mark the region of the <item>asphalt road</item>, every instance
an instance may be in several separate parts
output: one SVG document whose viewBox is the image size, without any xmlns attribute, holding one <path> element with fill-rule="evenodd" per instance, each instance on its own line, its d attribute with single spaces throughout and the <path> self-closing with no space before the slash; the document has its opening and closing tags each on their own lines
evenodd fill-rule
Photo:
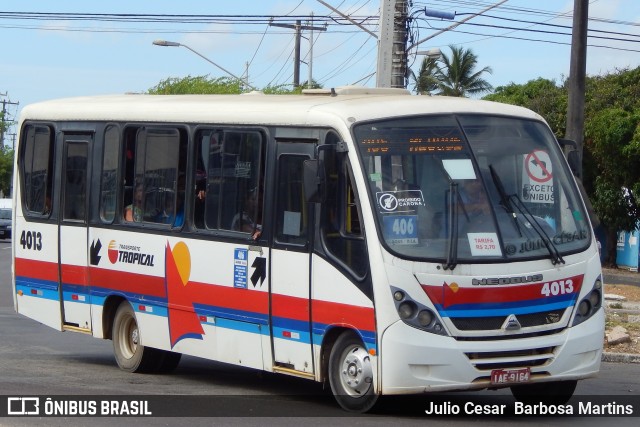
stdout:
<svg viewBox="0 0 640 427">
<path fill-rule="evenodd" d="M 126 373 L 118 369 L 112 354 L 111 342 L 72 332 L 58 332 L 14 313 L 10 279 L 11 253 L 10 241 L 0 241 L 0 405 L 6 405 L 7 396 L 69 396 L 76 399 L 100 399 L 112 396 L 129 399 L 152 399 L 156 395 L 163 401 L 155 406 L 160 412 L 188 408 L 196 413 L 211 411 L 222 416 L 189 418 L 154 417 L 131 419 L 100 417 L 87 418 L 77 417 L 39 418 L 22 417 L 0 418 L 0 425 L 22 426 L 33 425 L 74 426 L 111 426 L 133 421 L 140 426 L 185 425 L 328 425 L 422 425 L 426 422 L 437 426 L 468 425 L 472 420 L 474 425 L 491 426 L 499 422 L 534 423 L 538 425 L 554 425 L 558 422 L 574 425 L 601 425 L 604 420 L 598 417 L 540 418 L 521 416 L 509 419 L 505 416 L 479 417 L 425 416 L 424 411 L 431 401 L 461 406 L 470 400 L 481 405 L 514 405 L 509 390 L 485 391 L 463 395 L 454 393 L 383 399 L 379 408 L 367 415 L 351 417 L 339 408 L 328 391 L 319 384 L 301 379 L 271 374 L 185 356 L 175 372 L 169 375 L 147 375 Z M 637 425 L 640 414 L 640 364 L 618 364 L 604 363 L 599 377 L 580 382 L 575 395 L 601 403 L 631 400 L 637 413 L 634 418 L 614 417 L 618 426 Z"/>
</svg>

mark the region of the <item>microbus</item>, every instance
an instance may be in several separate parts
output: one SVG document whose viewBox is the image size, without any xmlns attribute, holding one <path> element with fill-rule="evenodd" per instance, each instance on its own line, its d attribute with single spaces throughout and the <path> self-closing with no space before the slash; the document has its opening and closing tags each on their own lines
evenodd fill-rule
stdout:
<svg viewBox="0 0 640 427">
<path fill-rule="evenodd" d="M 53 100 L 26 106 L 20 116 L 14 187 L 13 291 L 15 311 L 59 331 L 73 331 L 112 341 L 117 365 L 130 372 L 170 372 L 183 354 L 327 383 L 343 409 L 362 412 L 372 408 L 379 396 L 509 387 L 518 401 L 542 395 L 548 402 L 565 403 L 573 394 L 577 381 L 597 375 L 601 360 L 604 326 L 602 273 L 594 234 L 585 206 L 557 139 L 540 115 L 518 106 L 460 98 L 413 96 L 401 89 L 374 89 L 350 86 L 295 95 L 116 95 Z"/>
</svg>

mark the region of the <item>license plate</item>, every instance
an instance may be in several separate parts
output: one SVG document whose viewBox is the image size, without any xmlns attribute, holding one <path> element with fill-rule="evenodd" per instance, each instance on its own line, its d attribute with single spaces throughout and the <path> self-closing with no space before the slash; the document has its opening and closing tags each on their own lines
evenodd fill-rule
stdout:
<svg viewBox="0 0 640 427">
<path fill-rule="evenodd" d="M 526 368 L 512 369 L 497 369 L 491 371 L 491 383 L 494 384 L 521 383 L 530 381 L 530 368 Z"/>
</svg>

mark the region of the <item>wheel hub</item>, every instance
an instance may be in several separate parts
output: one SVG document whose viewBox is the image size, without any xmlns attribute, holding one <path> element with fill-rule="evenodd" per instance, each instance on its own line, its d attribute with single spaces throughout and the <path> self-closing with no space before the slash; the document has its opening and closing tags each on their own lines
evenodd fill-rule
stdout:
<svg viewBox="0 0 640 427">
<path fill-rule="evenodd" d="M 372 385 L 373 376 L 371 364 L 369 355 L 362 346 L 352 347 L 348 352 L 345 352 L 345 356 L 343 360 L 340 378 L 345 390 L 349 395 L 358 396 L 364 395 Z"/>
<path fill-rule="evenodd" d="M 139 343 L 139 336 L 138 329 L 136 328 L 132 330 L 131 335 L 131 341 L 134 347 L 135 346 Z"/>
</svg>

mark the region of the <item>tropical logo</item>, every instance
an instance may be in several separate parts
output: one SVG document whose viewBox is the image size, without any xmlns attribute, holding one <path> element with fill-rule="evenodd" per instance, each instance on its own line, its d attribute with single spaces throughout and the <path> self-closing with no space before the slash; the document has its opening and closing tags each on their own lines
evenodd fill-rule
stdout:
<svg viewBox="0 0 640 427">
<path fill-rule="evenodd" d="M 118 255 L 117 244 L 115 240 L 111 240 L 109 243 L 108 248 L 108 257 L 111 263 L 114 264 L 116 263 L 118 259 Z"/>
<path fill-rule="evenodd" d="M 154 265 L 154 255 L 143 253 L 140 246 L 123 244 L 119 244 L 114 240 L 110 240 L 108 247 L 108 258 L 112 264 L 119 262 L 130 264 L 135 264 L 153 267 Z"/>
</svg>

